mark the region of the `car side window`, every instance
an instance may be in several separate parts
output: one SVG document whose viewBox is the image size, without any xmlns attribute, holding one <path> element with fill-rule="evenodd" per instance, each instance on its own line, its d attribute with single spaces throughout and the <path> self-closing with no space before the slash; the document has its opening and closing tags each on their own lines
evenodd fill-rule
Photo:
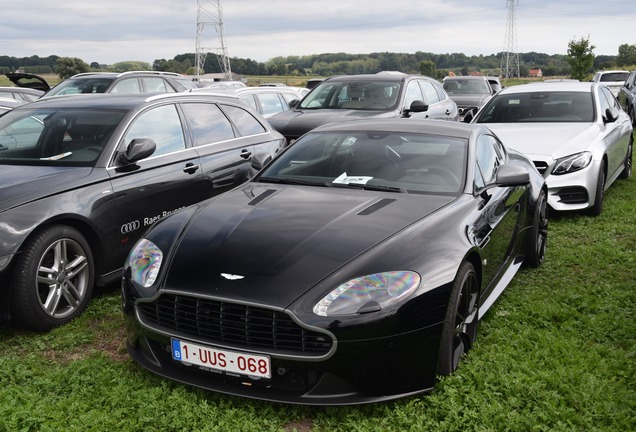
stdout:
<svg viewBox="0 0 636 432">
<path fill-rule="evenodd" d="M 133 139 L 142 138 L 148 138 L 153 139 L 156 145 L 156 149 L 152 156 L 162 155 L 180 150 L 185 148 L 185 141 L 183 131 L 183 127 L 179 115 L 175 106 L 171 104 L 153 108 L 144 112 L 136 118 L 124 137 L 125 145 L 128 145 Z"/>
<path fill-rule="evenodd" d="M 494 137 L 487 135 L 482 135 L 477 139 L 476 154 L 475 181 L 475 188 L 479 189 L 489 185 L 495 183 L 498 166 L 503 162 L 503 155 L 500 143 Z"/>
<path fill-rule="evenodd" d="M 601 116 L 605 116 L 605 114 L 606 110 L 612 106 L 603 91 L 604 90 L 606 90 L 604 88 L 600 88 L 599 95 L 599 100 L 601 108 Z"/>
<path fill-rule="evenodd" d="M 424 100 L 425 104 L 430 105 L 434 104 L 439 102 L 440 100 L 439 96 L 432 83 L 424 81 L 420 81 L 419 83 L 424 96 Z"/>
<path fill-rule="evenodd" d="M 150 93 L 160 92 L 163 93 L 171 92 L 175 92 L 174 89 L 166 85 L 166 82 L 162 78 L 158 77 L 141 77 L 142 81 L 144 85 L 145 92 Z"/>
<path fill-rule="evenodd" d="M 121 94 L 130 94 L 141 93 L 141 89 L 137 78 L 127 78 L 129 79 L 124 79 L 116 83 L 110 91 L 110 93 Z"/>
<path fill-rule="evenodd" d="M 424 100 L 421 89 L 417 81 L 413 80 L 413 81 L 409 82 L 406 91 L 405 96 L 404 107 L 409 108 L 414 101 L 419 100 Z"/>
<path fill-rule="evenodd" d="M 242 136 L 254 135 L 267 132 L 267 129 L 250 113 L 246 110 L 239 107 L 222 104 L 221 106 L 223 110 L 234 124 Z"/>
<path fill-rule="evenodd" d="M 182 105 L 192 131 L 195 146 L 200 146 L 235 138 L 235 136 L 231 123 L 225 115 L 216 104 L 210 103 L 188 103 Z"/>
<path fill-rule="evenodd" d="M 258 110 L 257 104 L 253 94 L 249 94 L 239 95 L 239 99 L 249 104 L 249 106 L 253 108 L 254 110 Z"/>
<path fill-rule="evenodd" d="M 608 103 L 610 107 L 614 107 L 615 108 L 620 109 L 620 104 L 619 106 L 618 102 L 614 96 L 608 88 L 601 88 L 601 90 Z M 605 112 L 605 108 L 603 108 L 603 112 Z"/>
<path fill-rule="evenodd" d="M 286 110 L 282 102 L 277 93 L 263 93 L 255 96 L 259 99 L 260 104 L 262 108 L 262 112 L 264 115 L 273 114 Z"/>
</svg>

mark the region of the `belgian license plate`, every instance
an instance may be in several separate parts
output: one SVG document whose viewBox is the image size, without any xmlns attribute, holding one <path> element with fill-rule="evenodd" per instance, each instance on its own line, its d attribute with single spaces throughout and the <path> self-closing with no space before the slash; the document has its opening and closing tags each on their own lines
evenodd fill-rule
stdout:
<svg viewBox="0 0 636 432">
<path fill-rule="evenodd" d="M 221 371 L 264 378 L 271 378 L 271 364 L 269 356 L 257 355 L 237 352 L 200 345 L 176 339 L 172 339 L 172 355 L 173 359 L 182 362 Z"/>
</svg>

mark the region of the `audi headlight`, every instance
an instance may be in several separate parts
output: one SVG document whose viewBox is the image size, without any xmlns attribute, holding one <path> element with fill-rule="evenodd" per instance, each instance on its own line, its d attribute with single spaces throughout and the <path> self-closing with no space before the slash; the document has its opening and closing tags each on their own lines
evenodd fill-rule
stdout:
<svg viewBox="0 0 636 432">
<path fill-rule="evenodd" d="M 401 302 L 415 291 L 419 285 L 421 279 L 418 273 L 410 271 L 391 271 L 358 277 L 340 285 L 319 301 L 313 308 L 313 312 L 320 316 L 326 316 L 343 315 L 376 311 Z"/>
<path fill-rule="evenodd" d="M 592 159 L 592 153 L 588 152 L 582 152 L 577 154 L 558 159 L 555 166 L 554 170 L 552 172 L 553 175 L 560 175 L 575 172 L 585 168 L 591 163 Z"/>
<path fill-rule="evenodd" d="M 130 253 L 128 257 L 127 264 L 130 270 L 130 278 L 136 283 L 144 287 L 150 287 L 157 279 L 163 258 L 163 252 L 152 242 L 146 239 L 141 239 L 135 246 Z"/>
</svg>

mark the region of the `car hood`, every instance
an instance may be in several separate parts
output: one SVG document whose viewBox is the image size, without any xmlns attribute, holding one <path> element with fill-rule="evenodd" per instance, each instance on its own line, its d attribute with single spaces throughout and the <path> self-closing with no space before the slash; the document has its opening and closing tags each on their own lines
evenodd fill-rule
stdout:
<svg viewBox="0 0 636 432">
<path fill-rule="evenodd" d="M 391 118 L 396 116 L 394 111 L 357 110 L 327 109 L 305 110 L 296 109 L 280 112 L 267 119 L 272 127 L 285 136 L 289 136 L 298 137 L 319 126 L 332 122 L 372 118 Z"/>
<path fill-rule="evenodd" d="M 84 167 L 62 167 L 40 166 L 0 165 L 0 212 L 50 194 L 53 191 L 57 191 L 61 185 L 81 179 L 87 176 L 92 170 L 92 168 Z"/>
<path fill-rule="evenodd" d="M 536 160 L 556 159 L 580 152 L 585 151 L 601 132 L 596 123 L 534 123 L 494 124 L 484 124 L 497 134 L 505 145 L 524 154 L 531 159 Z"/>
<path fill-rule="evenodd" d="M 459 106 L 475 106 L 482 107 L 491 96 L 492 95 L 484 94 L 478 94 L 476 95 L 449 95 L 452 100 Z"/>
<path fill-rule="evenodd" d="M 418 196 L 395 193 L 380 193 L 356 190 L 252 184 L 222 195 L 202 207 L 185 231 L 172 259 L 165 288 L 183 290 L 197 295 L 218 297 L 231 301 L 250 302 L 284 308 L 313 286 L 363 253 L 407 226 L 451 202 L 456 198 L 445 196 Z M 378 268 L 372 271 L 399 270 L 406 269 Z"/>
</svg>

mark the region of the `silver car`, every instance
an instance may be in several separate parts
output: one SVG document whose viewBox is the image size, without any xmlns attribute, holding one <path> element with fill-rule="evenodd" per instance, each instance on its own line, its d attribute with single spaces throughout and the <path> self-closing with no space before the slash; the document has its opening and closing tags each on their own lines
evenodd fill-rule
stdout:
<svg viewBox="0 0 636 432">
<path fill-rule="evenodd" d="M 476 116 L 472 123 L 484 123 L 499 136 L 507 146 L 526 154 L 545 178 L 549 189 L 548 202 L 554 211 L 583 210 L 594 216 L 602 212 L 604 192 L 617 178 L 627 178 L 631 176 L 632 163 L 633 131 L 629 117 L 622 109 L 608 87 L 599 83 L 562 82 L 558 83 L 536 83 L 508 87 L 495 95 Z"/>
</svg>

